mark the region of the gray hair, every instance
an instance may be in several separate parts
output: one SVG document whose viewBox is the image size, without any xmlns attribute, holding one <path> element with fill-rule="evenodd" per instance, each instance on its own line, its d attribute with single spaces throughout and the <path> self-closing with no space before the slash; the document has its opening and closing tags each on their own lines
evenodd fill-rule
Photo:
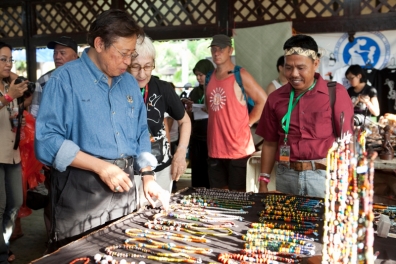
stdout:
<svg viewBox="0 0 396 264">
<path fill-rule="evenodd" d="M 155 61 L 156 55 L 156 51 L 152 41 L 151 38 L 146 35 L 147 36 L 139 36 L 137 40 L 136 47 L 136 51 L 139 55 L 140 56 L 144 56 L 153 58 L 153 61 Z"/>
</svg>

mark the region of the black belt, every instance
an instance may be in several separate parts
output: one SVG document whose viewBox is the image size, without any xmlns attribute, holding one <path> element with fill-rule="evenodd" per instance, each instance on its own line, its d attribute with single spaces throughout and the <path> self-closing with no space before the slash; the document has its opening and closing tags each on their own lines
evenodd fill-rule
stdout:
<svg viewBox="0 0 396 264">
<path fill-rule="evenodd" d="M 123 170 L 133 165 L 134 159 L 133 157 L 125 157 L 127 158 L 111 159 L 101 159 L 107 162 L 111 163 L 117 166 Z"/>
</svg>

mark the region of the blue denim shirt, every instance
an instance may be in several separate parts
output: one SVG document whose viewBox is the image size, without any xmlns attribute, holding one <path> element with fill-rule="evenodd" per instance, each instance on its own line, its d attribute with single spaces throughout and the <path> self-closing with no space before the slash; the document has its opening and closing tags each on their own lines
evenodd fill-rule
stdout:
<svg viewBox="0 0 396 264">
<path fill-rule="evenodd" d="M 151 146 L 147 124 L 146 109 L 136 79 L 127 72 L 112 79 L 112 86 L 109 88 L 107 75 L 100 71 L 87 55 L 88 47 L 79 59 L 70 62 L 55 70 L 46 84 L 36 122 L 35 147 L 36 156 L 42 163 L 52 166 L 61 172 L 66 170 L 80 150 L 93 156 L 108 159 L 114 159 L 131 156 L 138 158 L 137 170 L 150 165 L 155 168 L 156 164 L 152 164 L 151 159 L 146 159 L 147 155 L 151 156 Z"/>
</svg>

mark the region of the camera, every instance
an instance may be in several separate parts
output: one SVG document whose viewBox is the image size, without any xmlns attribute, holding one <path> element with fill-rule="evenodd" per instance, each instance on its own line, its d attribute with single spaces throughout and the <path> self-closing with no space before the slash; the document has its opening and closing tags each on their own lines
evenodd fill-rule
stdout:
<svg viewBox="0 0 396 264">
<path fill-rule="evenodd" d="M 370 117 L 366 116 L 362 114 L 355 114 L 353 117 L 354 126 L 359 126 L 366 125 L 370 124 Z"/>
<path fill-rule="evenodd" d="M 33 82 L 28 82 L 27 86 L 28 88 L 24 93 L 24 95 L 23 93 L 24 98 L 30 97 L 34 92 L 36 87 L 36 84 Z M 18 77 L 15 81 L 14 83 L 17 84 L 22 83 L 23 81 L 27 80 L 26 78 L 22 76 L 18 76 Z"/>
</svg>

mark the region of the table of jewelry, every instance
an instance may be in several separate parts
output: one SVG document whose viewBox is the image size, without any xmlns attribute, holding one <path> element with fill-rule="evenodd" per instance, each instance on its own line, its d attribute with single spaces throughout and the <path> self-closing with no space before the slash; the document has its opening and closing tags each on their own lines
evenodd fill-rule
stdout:
<svg viewBox="0 0 396 264">
<path fill-rule="evenodd" d="M 32 262 L 37 264 L 54 263 L 60 264 L 65 263 L 112 263 L 116 264 L 171 263 L 178 262 L 197 263 L 300 263 L 314 255 L 322 255 L 323 218 L 323 203 L 321 199 L 274 194 L 241 193 L 213 190 L 188 188 L 180 193 L 173 195 L 170 209 L 166 214 L 159 208 L 145 208 L 63 247 L 57 251 Z M 390 263 L 396 260 L 396 239 L 375 237 L 374 250 L 380 253 L 375 263 Z"/>
</svg>

